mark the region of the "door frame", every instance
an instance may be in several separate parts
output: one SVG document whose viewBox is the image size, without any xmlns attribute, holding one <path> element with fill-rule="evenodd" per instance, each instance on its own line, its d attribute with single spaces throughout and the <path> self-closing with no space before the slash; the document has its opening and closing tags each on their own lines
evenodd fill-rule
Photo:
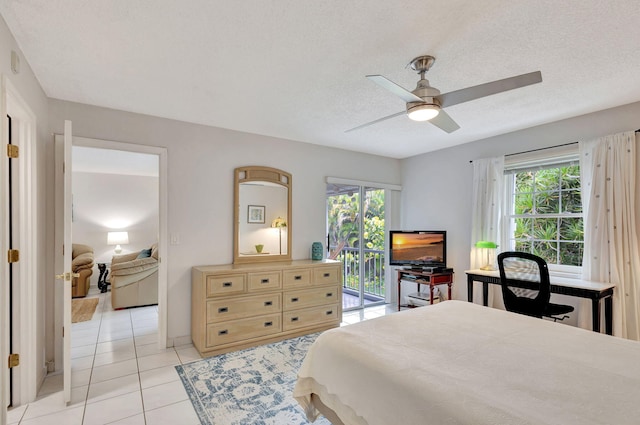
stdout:
<svg viewBox="0 0 640 425">
<path fill-rule="evenodd" d="M 38 386 L 38 374 L 43 378 L 47 370 L 38 366 L 37 348 L 38 344 L 38 324 L 43 322 L 33 319 L 41 314 L 44 321 L 44 310 L 37 305 L 43 305 L 44 297 L 38 297 L 39 292 L 37 275 L 39 268 L 38 218 L 37 183 L 38 179 L 36 131 L 36 116 L 9 79 L 3 75 L 2 82 L 2 118 L 11 115 L 12 123 L 13 143 L 19 147 L 19 157 L 17 161 L 17 170 L 13 176 L 18 178 L 14 183 L 14 211 L 16 215 L 13 230 L 15 244 L 20 250 L 20 261 L 14 265 L 14 330 L 13 351 L 20 354 L 20 366 L 14 369 L 14 383 L 13 394 L 14 404 L 21 405 L 35 400 Z M 8 213 L 8 194 L 3 184 L 2 197 L 2 206 L 3 214 Z M 2 125 L 2 142 L 4 146 L 9 143 L 7 131 Z M 4 176 L 7 172 L 6 155 L 2 159 Z M 3 229 L 8 229 L 8 215 L 3 221 Z M 2 306 L 8 306 L 9 299 L 2 301 Z M 2 253 L 6 249 L 3 240 Z"/>
<path fill-rule="evenodd" d="M 168 187 L 167 172 L 168 156 L 168 149 L 161 147 L 83 137 L 73 136 L 73 146 L 126 151 L 130 152 L 157 155 L 159 164 L 159 224 L 159 230 L 158 249 L 159 259 L 158 282 L 158 347 L 162 349 L 168 347 L 167 330 L 168 266 L 168 203 L 167 199 Z M 59 184 L 56 184 L 56 197 L 60 197 L 62 189 Z M 60 368 L 60 357 L 56 356 L 56 371 Z M 56 337 L 56 345 L 60 344 L 60 350 L 56 349 L 56 353 L 61 353 L 61 341 Z M 56 135 L 57 139 L 62 135 Z"/>
<path fill-rule="evenodd" d="M 13 132 L 18 136 L 13 140 L 19 149 L 18 168 L 14 175 L 17 179 L 14 195 L 14 210 L 18 216 L 13 229 L 20 251 L 20 261 L 16 264 L 14 278 L 19 284 L 13 294 L 14 300 L 14 347 L 13 351 L 20 354 L 20 366 L 14 369 L 14 387 L 13 398 L 16 405 L 25 404 L 36 399 L 39 373 L 43 378 L 47 370 L 38 367 L 38 323 L 43 323 L 33 319 L 40 313 L 44 321 L 44 308 L 38 308 L 38 304 L 44 305 L 44 297 L 38 297 L 39 290 L 37 273 L 39 269 L 38 216 L 37 185 L 38 179 L 36 129 L 36 116 L 7 76 L 3 74 L 0 85 L 0 114 L 3 118 L 0 123 L 0 129 L 3 148 L 9 143 L 4 117 L 11 114 Z M 7 186 L 3 183 L 0 192 L 0 220 L 3 235 L 8 235 L 0 239 L 0 252 L 5 253 L 8 249 L 9 203 Z M 2 403 L 0 410 L 0 424 L 6 424 L 6 407 L 9 401 L 10 388 L 8 368 L 2 367 L 0 373 L 0 392 Z M 0 317 L 0 327 L 2 334 L 8 336 L 11 321 L 8 315 L 9 305 L 9 286 L 5 285 L 0 291 L 0 310 L 4 312 Z M 8 337 L 0 340 L 0 358 L 6 359 L 10 353 Z M 0 261 L 0 277 L 3 282 L 9 282 L 9 268 L 6 261 Z M 0 162 L 0 175 L 7 176 L 8 170 L 7 157 L 5 153 Z"/>
<path fill-rule="evenodd" d="M 168 268 L 168 251 L 167 247 L 169 239 L 168 236 L 168 202 L 167 198 L 168 190 L 167 170 L 168 158 L 168 148 L 128 143 L 81 137 L 74 137 L 73 142 L 74 146 L 90 147 L 97 148 L 127 151 L 137 153 L 149 154 L 158 156 L 159 166 L 159 200 L 158 204 L 159 212 L 159 224 L 158 255 L 159 260 L 158 281 L 158 346 L 162 349 L 168 347 L 167 332 Z"/>
</svg>

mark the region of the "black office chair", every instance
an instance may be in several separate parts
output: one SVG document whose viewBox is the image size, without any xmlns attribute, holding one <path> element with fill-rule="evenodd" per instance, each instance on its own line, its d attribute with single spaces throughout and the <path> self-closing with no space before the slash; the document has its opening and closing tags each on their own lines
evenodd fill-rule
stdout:
<svg viewBox="0 0 640 425">
<path fill-rule="evenodd" d="M 568 318 L 567 314 L 574 310 L 573 306 L 550 303 L 550 282 L 548 269 L 546 261 L 540 257 L 529 253 L 510 251 L 498 254 L 498 264 L 500 273 L 504 303 L 506 310 L 539 318 L 548 317 L 556 321 Z"/>
</svg>

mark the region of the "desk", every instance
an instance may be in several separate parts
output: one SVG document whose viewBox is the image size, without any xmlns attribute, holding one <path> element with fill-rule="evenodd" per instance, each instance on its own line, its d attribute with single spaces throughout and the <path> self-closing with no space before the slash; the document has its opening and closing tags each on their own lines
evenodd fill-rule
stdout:
<svg viewBox="0 0 640 425">
<path fill-rule="evenodd" d="M 417 269 L 397 269 L 398 279 L 398 312 L 401 308 L 401 283 L 404 277 L 408 277 L 407 281 L 414 281 L 417 285 L 418 292 L 420 292 L 420 285 L 424 284 L 429 285 L 430 295 L 430 304 L 433 304 L 434 299 L 433 294 L 433 287 L 442 284 L 447 284 L 448 288 L 448 299 L 451 300 L 451 295 L 453 279 L 453 272 L 431 273 Z"/>
<path fill-rule="evenodd" d="M 601 302 L 604 298 L 605 330 L 608 335 L 612 335 L 612 297 L 615 284 L 595 282 L 578 279 L 572 279 L 550 276 L 551 289 L 551 293 L 566 295 L 590 299 L 592 302 L 592 321 L 593 331 L 600 332 L 601 308 Z M 501 285 L 501 283 L 499 271 L 486 271 L 477 269 L 464 271 L 467 275 L 467 281 L 468 301 L 473 303 L 473 281 L 482 282 L 483 286 L 483 305 L 488 306 L 488 284 L 492 284 Z"/>
</svg>

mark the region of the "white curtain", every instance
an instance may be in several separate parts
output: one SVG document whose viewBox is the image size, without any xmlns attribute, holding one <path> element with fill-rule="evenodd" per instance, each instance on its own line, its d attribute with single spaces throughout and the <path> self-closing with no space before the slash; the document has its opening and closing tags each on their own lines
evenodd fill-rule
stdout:
<svg viewBox="0 0 640 425">
<path fill-rule="evenodd" d="M 471 255 L 470 261 L 471 269 L 478 269 L 486 263 L 486 252 L 482 249 L 475 248 L 475 243 L 482 240 L 500 243 L 500 224 L 502 215 L 504 171 L 504 156 L 499 157 L 473 160 L 473 175 L 472 214 L 471 245 L 470 249 Z M 482 302 L 480 284 L 474 291 L 474 302 Z M 490 289 L 489 306 L 493 305 L 492 291 Z"/>
<path fill-rule="evenodd" d="M 634 132 L 626 132 L 600 138 L 592 141 L 580 143 L 582 194 L 584 218 L 584 235 L 585 243 L 583 261 L 583 279 L 616 284 L 613 299 L 613 335 L 640 341 L 640 251 L 638 243 L 636 204 L 636 136 Z M 583 302 L 580 307 L 579 325 L 590 330 L 591 324 L 591 313 L 590 302 Z"/>
</svg>

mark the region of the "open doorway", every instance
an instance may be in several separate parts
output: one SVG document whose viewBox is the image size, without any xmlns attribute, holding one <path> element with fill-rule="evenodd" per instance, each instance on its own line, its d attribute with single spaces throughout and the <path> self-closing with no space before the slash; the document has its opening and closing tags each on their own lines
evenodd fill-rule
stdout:
<svg viewBox="0 0 640 425">
<path fill-rule="evenodd" d="M 73 244 L 84 245 L 84 250 L 90 250 L 94 260 L 91 271 L 84 273 L 85 280 L 77 287 L 74 283 L 73 298 L 87 297 L 87 291 L 104 293 L 111 291 L 110 274 L 112 261 L 117 255 L 119 260 L 134 253 L 141 255 L 142 250 L 156 249 L 153 253 L 156 260 L 159 234 L 159 155 L 119 150 L 79 146 L 73 146 L 73 201 L 72 214 Z M 137 300 L 117 300 L 113 308 L 136 307 Z M 143 267 L 150 272 L 156 270 L 158 264 L 149 262 L 149 266 L 155 266 L 154 270 Z M 153 301 L 151 297 L 140 301 Z M 133 276 L 127 280 L 135 280 Z M 130 297 L 136 296 L 131 292 Z"/>
<path fill-rule="evenodd" d="M 107 368 L 114 359 L 126 361 L 134 355 L 134 343 L 155 344 L 158 340 L 158 300 L 159 266 L 158 249 L 160 222 L 160 181 L 159 176 L 160 158 L 156 154 L 74 145 L 72 149 L 72 183 L 73 203 L 72 208 L 73 270 L 80 275 L 74 279 L 72 290 L 72 329 L 71 350 L 72 380 L 82 380 L 91 368 L 93 374 Z M 123 309 L 127 310 L 117 315 L 124 320 L 102 320 Z M 123 344 L 128 344 L 128 349 L 122 349 Z"/>
</svg>

